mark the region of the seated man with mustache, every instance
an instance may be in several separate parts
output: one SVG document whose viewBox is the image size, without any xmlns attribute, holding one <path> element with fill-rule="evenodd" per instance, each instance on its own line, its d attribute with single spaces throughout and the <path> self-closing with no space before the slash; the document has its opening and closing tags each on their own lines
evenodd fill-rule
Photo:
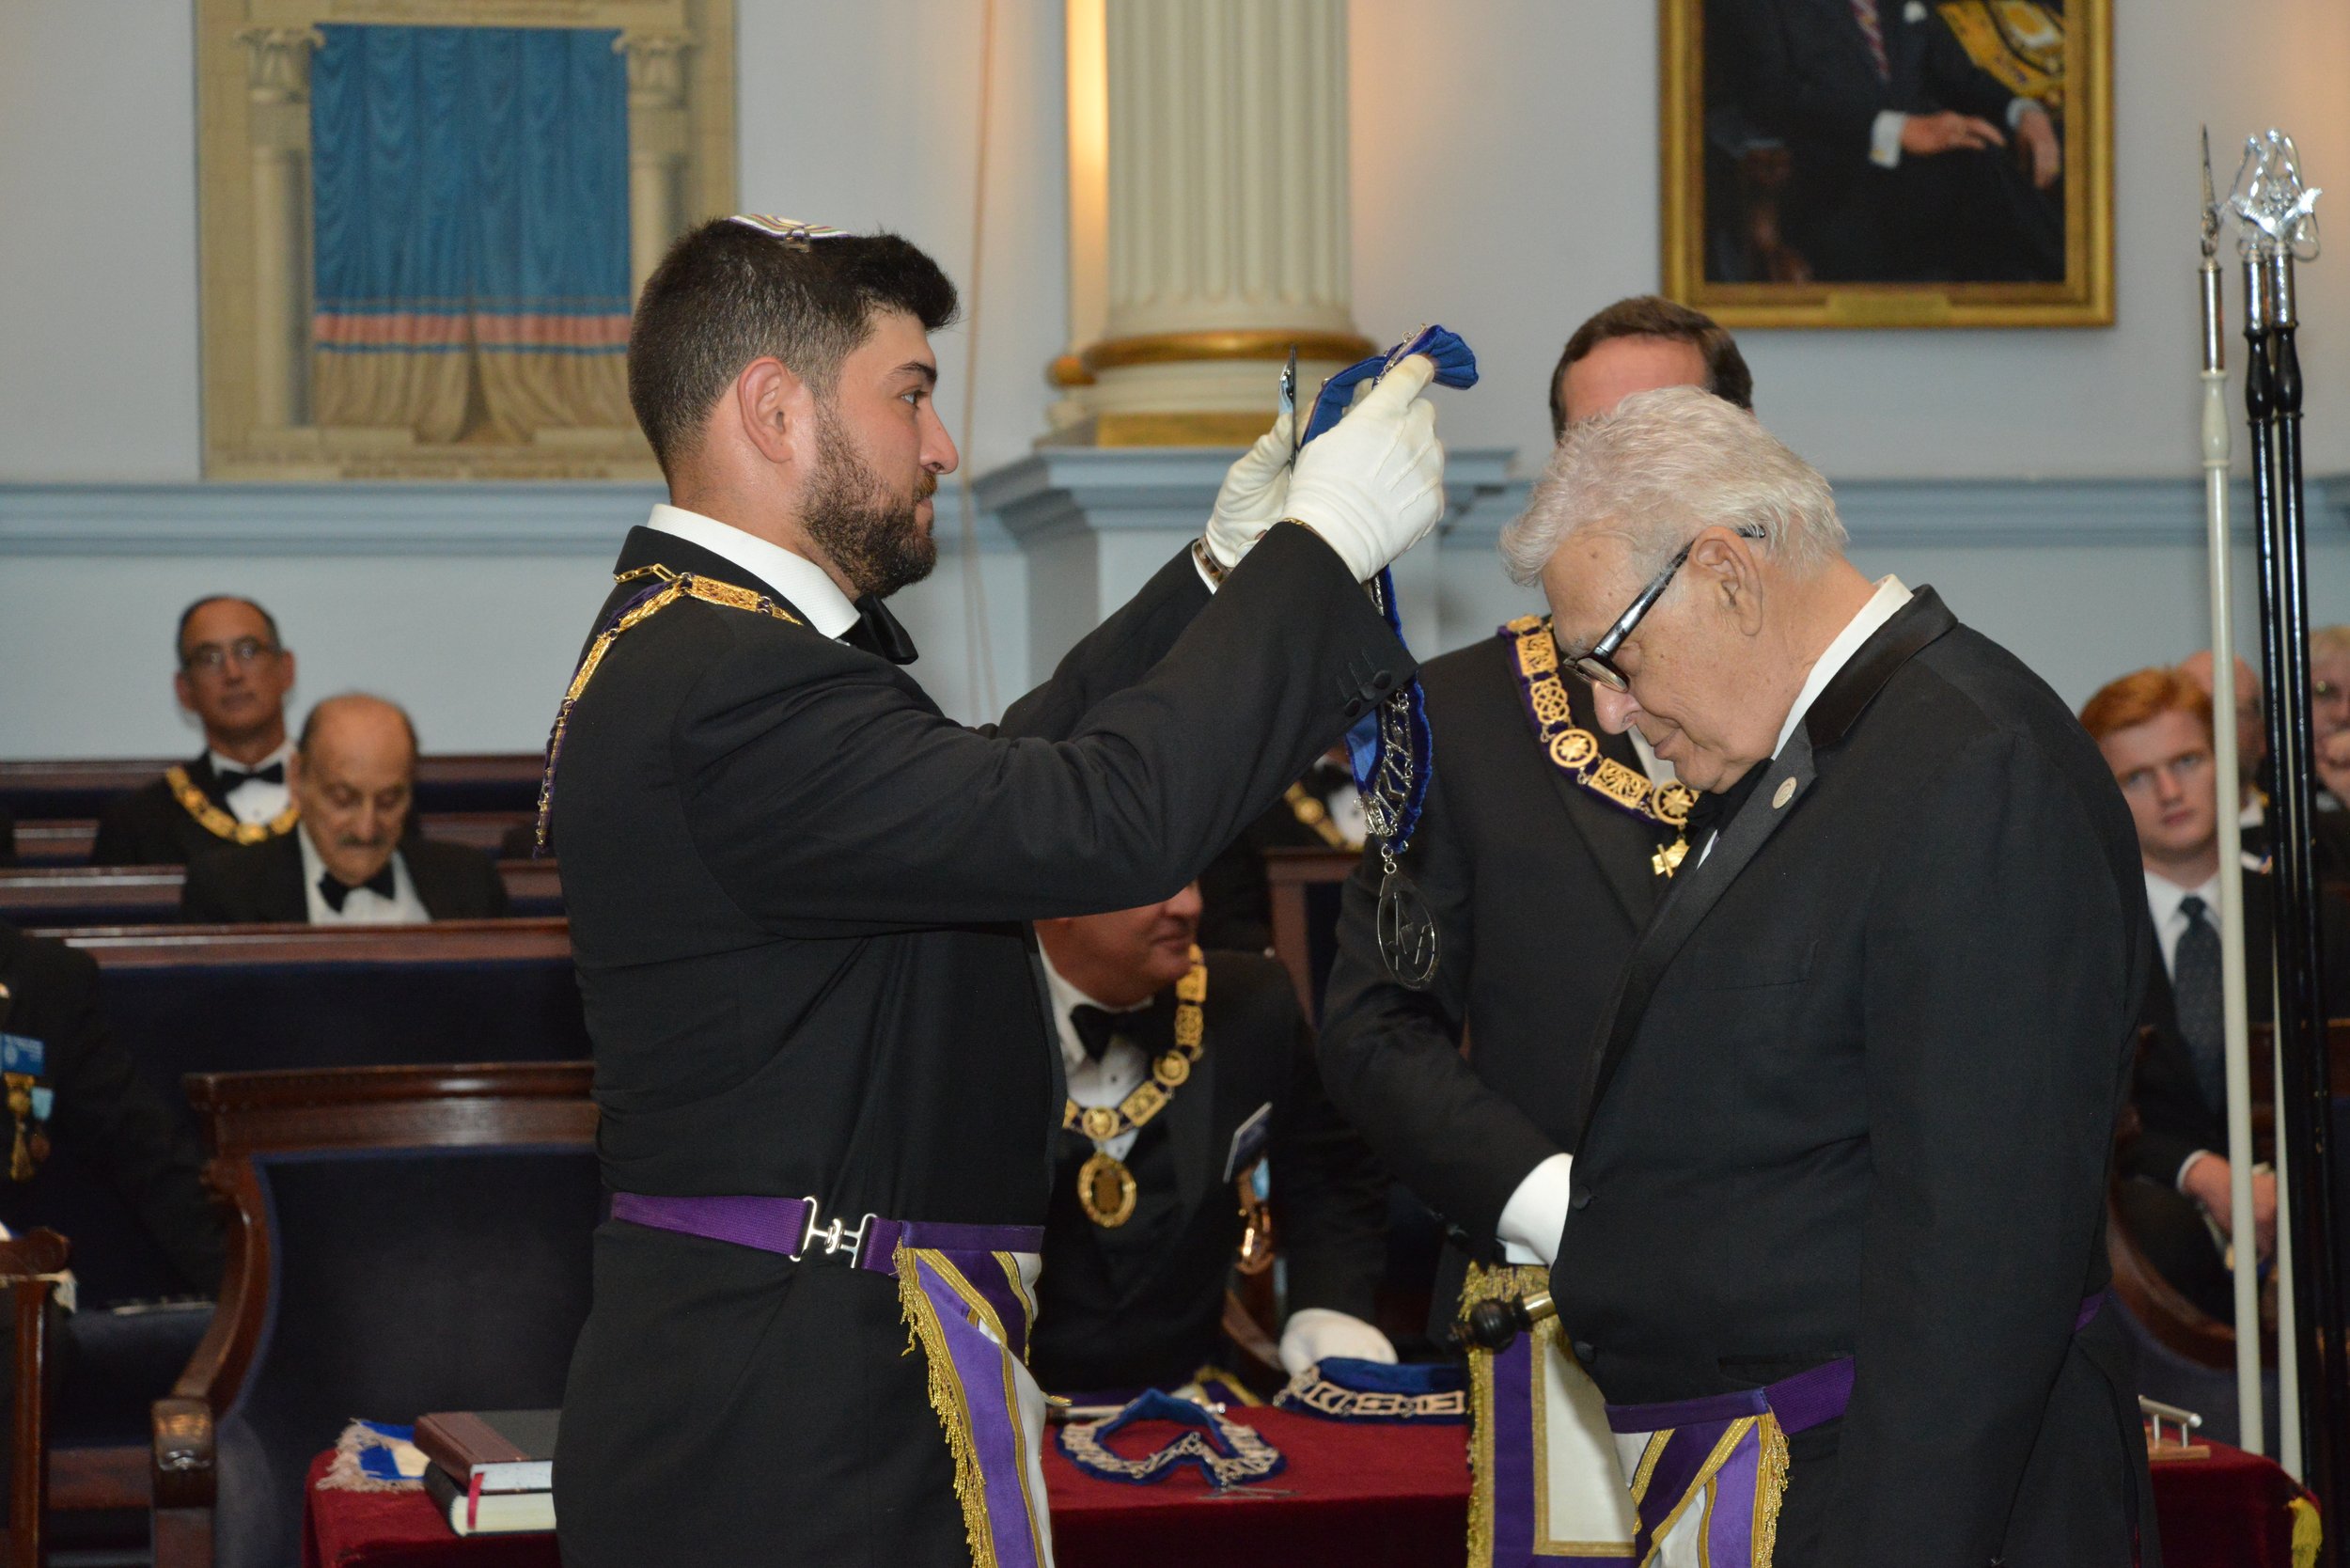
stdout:
<svg viewBox="0 0 2350 1568">
<path fill-rule="evenodd" d="M 289 785 L 301 815 L 300 831 L 264 843 L 216 850 L 192 863 L 182 892 L 182 917 L 194 923 L 395 924 L 498 917 L 508 911 L 504 887 L 488 857 L 468 846 L 403 836 L 410 820 L 417 747 L 412 724 L 400 708 L 380 698 L 351 693 L 323 700 L 310 712 L 289 766 Z"/>
</svg>

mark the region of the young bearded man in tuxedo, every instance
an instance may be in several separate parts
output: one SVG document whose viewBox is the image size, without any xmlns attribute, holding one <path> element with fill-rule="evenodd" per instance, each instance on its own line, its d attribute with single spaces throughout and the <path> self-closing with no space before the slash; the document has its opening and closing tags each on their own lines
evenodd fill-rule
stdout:
<svg viewBox="0 0 2350 1568">
<path fill-rule="evenodd" d="M 1205 530 L 992 728 L 949 722 L 906 669 L 917 652 L 884 602 L 932 566 L 932 493 L 959 458 L 935 407 L 932 336 L 955 316 L 955 290 L 909 242 L 748 214 L 709 222 L 673 245 L 638 299 L 628 356 L 632 403 L 667 478 L 670 500 L 628 537 L 553 734 L 546 797 L 595 1060 L 601 1153 L 614 1213 L 596 1236 L 593 1307 L 572 1359 L 555 1476 L 562 1555 L 575 1568 L 638 1568 L 647 1563 L 1050 1560 L 1040 1469 L 1043 1399 L 1022 1356 L 1066 1095 L 1028 922 L 1165 900 L 1415 667 L 1359 586 L 1433 527 L 1442 506 L 1428 358 L 1408 358 L 1290 466 L 1286 425 L 1236 464 Z"/>
<path fill-rule="evenodd" d="M 1543 584 L 1567 678 L 1588 681 L 1602 726 L 1639 729 L 1686 783 L 1719 801 L 1636 945 L 1596 1028 L 1578 1140 L 1551 1197 L 1563 1226 L 1545 1239 L 1560 1332 L 1601 1391 L 1625 1465 L 1702 1439 L 1741 1463 L 1648 1489 L 1638 1505 L 1668 1563 L 1698 1562 L 1705 1531 L 1773 1528 L 1782 1567 L 2079 1568 L 2153 1560 L 2155 1536 L 2127 1341 L 2104 1304 L 2106 1182 L 2154 949 L 2132 822 L 2104 760 L 2060 699 L 2009 653 L 1961 625 L 1933 592 L 1856 571 L 1825 481 L 1745 413 L 1689 388 L 1641 393 L 1569 433 L 1502 545 L 1516 575 Z M 1556 962 L 1581 957 L 1577 926 L 1553 920 Z M 1783 1495 L 1762 1482 L 1783 1463 Z"/>
<path fill-rule="evenodd" d="M 286 838 L 295 822 L 286 773 L 290 753 L 283 706 L 297 674 L 294 655 L 282 645 L 274 619 L 250 599 L 214 595 L 192 604 L 179 621 L 174 691 L 180 707 L 197 719 L 205 734 L 206 751 L 147 786 L 108 803 L 102 814 L 91 860 L 100 865 L 181 864 L 224 844 L 250 844 Z"/>
<path fill-rule="evenodd" d="M 1197 943 L 1202 899 L 1196 885 L 1157 904 L 1037 924 L 1069 1090 L 1045 1237 L 1030 1364 L 1048 1391 L 1127 1398 L 1146 1386 L 1171 1389 L 1212 1376 L 1235 1377 L 1220 1322 L 1260 1160 L 1269 1167 L 1273 1232 L 1286 1265 L 1289 1309 L 1278 1357 L 1292 1373 L 1332 1356 L 1392 1363 L 1395 1349 L 1369 1319 L 1385 1256 L 1386 1181 L 1362 1141 L 1329 1105 L 1312 1058 L 1312 1040 L 1286 969 L 1259 952 L 1201 951 Z"/>
<path fill-rule="evenodd" d="M 290 786 L 300 814 L 299 830 L 267 842 L 214 849 L 191 863 L 182 891 L 182 918 L 203 924 L 283 923 L 377 925 L 494 917 L 507 913 L 507 895 L 492 861 L 469 846 L 409 836 L 417 750 L 413 727 L 401 709 L 378 698 L 354 693 L 325 699 L 311 711 L 290 761 Z"/>
</svg>

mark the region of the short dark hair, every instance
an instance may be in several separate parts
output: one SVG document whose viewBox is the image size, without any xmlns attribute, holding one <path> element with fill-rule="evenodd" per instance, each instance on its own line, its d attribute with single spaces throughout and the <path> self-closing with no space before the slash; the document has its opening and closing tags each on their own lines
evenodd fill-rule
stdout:
<svg viewBox="0 0 2350 1568">
<path fill-rule="evenodd" d="M 282 649 L 282 640 L 277 624 L 272 615 L 255 601 L 239 595 L 227 594 L 209 594 L 195 601 L 186 607 L 179 619 L 175 642 L 175 656 L 184 661 L 186 633 L 195 614 L 211 604 L 225 602 L 241 604 L 250 608 L 261 618 L 267 627 L 271 642 L 275 647 Z"/>
<path fill-rule="evenodd" d="M 958 312 L 957 291 L 932 257 L 892 232 L 789 239 L 728 217 L 707 222 L 677 241 L 647 281 L 633 317 L 627 366 L 629 396 L 634 414 L 666 473 L 695 447 L 711 408 L 746 366 L 762 357 L 776 357 L 821 394 L 830 392 L 844 358 L 869 337 L 876 311 L 901 310 L 916 318 L 928 333 L 951 323 Z"/>
<path fill-rule="evenodd" d="M 1589 318 L 1569 339 L 1551 378 L 1549 395 L 1554 438 L 1563 436 L 1567 423 L 1563 385 L 1566 370 L 1606 340 L 1626 337 L 1652 337 L 1688 342 L 1700 351 L 1708 368 L 1707 390 L 1749 413 L 1752 408 L 1752 375 L 1730 333 L 1706 314 L 1655 295 L 1622 299 Z"/>
</svg>

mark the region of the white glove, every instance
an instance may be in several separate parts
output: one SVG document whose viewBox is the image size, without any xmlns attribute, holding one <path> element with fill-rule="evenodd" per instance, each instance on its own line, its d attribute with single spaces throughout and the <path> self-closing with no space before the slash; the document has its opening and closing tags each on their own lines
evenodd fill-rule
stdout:
<svg viewBox="0 0 2350 1568">
<path fill-rule="evenodd" d="M 1327 1309 L 1308 1308 L 1293 1311 L 1285 1326 L 1278 1347 L 1278 1356 L 1285 1371 L 1293 1375 L 1328 1357 L 1346 1357 L 1387 1364 L 1395 1364 L 1398 1355 L 1385 1334 L 1373 1325 L 1349 1314 Z"/>
<path fill-rule="evenodd" d="M 1431 532 L 1443 514 L 1443 447 L 1434 436 L 1434 409 L 1419 396 L 1434 376 L 1434 364 L 1427 355 L 1413 355 L 1395 368 L 1330 430 L 1303 450 L 1290 480 L 1284 515 L 1309 525 L 1337 552 L 1357 581 L 1367 581 Z"/>
<path fill-rule="evenodd" d="M 1227 472 L 1204 533 L 1207 548 L 1218 566 L 1230 571 L 1266 530 L 1284 517 L 1291 477 L 1289 467 L 1295 414 L 1284 414 Z"/>
</svg>

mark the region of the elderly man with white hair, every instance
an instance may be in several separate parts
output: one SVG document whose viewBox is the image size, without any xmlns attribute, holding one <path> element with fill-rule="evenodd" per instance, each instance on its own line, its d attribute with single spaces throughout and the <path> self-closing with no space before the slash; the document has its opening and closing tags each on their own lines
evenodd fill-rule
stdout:
<svg viewBox="0 0 2350 1568">
<path fill-rule="evenodd" d="M 1502 545 L 1515 575 L 1546 590 L 1563 666 L 1591 684 L 1604 727 L 1634 728 L 1714 805 L 1598 1026 L 1581 1139 L 1552 1164 L 1553 1292 L 1566 1341 L 1606 1397 L 1619 1457 L 1640 1493 L 1637 1557 L 1668 1562 L 2076 1568 L 2156 1560 L 2144 1454 L 2125 1343 L 2105 1299 L 2104 1190 L 2152 949 L 2132 821 L 2099 753 L 2058 698 L 2013 655 L 1959 623 L 1931 589 L 1868 580 L 1843 557 L 1844 532 L 1825 480 L 1745 413 L 1690 388 L 1643 393 L 1568 433 Z"/>
</svg>

